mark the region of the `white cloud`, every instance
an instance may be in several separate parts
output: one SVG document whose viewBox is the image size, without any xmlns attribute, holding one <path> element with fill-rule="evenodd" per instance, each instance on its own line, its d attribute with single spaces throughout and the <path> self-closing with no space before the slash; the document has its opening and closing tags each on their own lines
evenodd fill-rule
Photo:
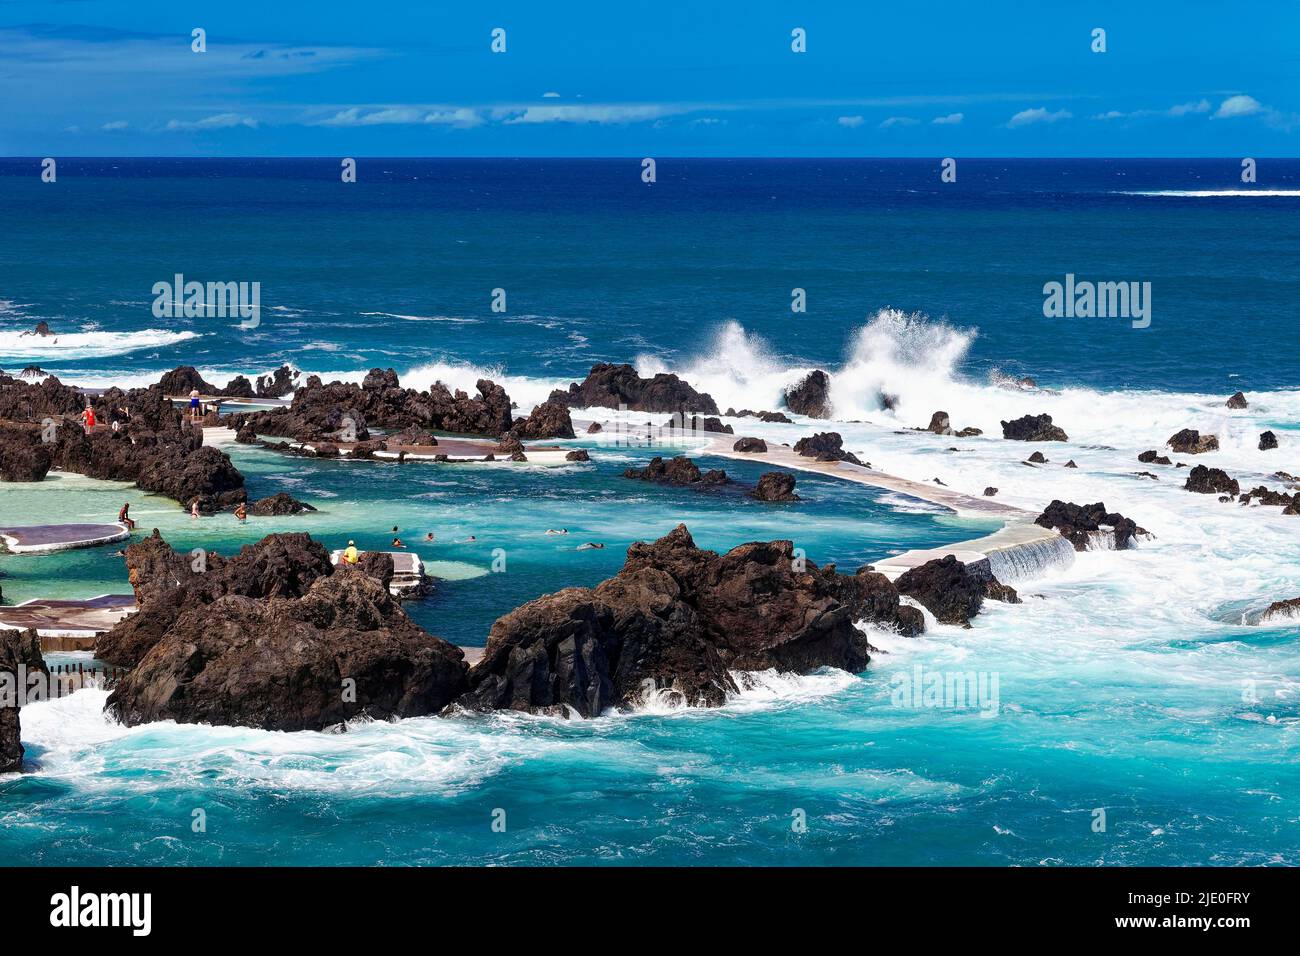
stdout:
<svg viewBox="0 0 1300 956">
<path fill-rule="evenodd" d="M 465 107 L 383 107 L 373 108 L 351 107 L 312 124 L 337 127 L 359 127 L 404 124 L 410 125 L 421 124 L 449 125 L 465 128 L 481 125 L 485 120 L 476 110 Z"/>
<path fill-rule="evenodd" d="M 960 112 L 956 112 L 942 116 L 937 116 L 932 119 L 932 124 L 941 125 L 954 125 L 962 123 L 964 119 L 964 114 Z"/>
<path fill-rule="evenodd" d="M 1152 117 L 1182 117 L 1187 115 L 1208 113 L 1211 109 L 1211 103 L 1207 100 L 1189 102 L 1175 105 L 1163 110 L 1149 109 L 1140 109 L 1128 112 L 1113 110 L 1094 115 L 1092 119 L 1103 120 L 1134 119 Z"/>
<path fill-rule="evenodd" d="M 108 131 L 116 131 L 128 129 L 128 123 L 123 120 L 118 120 L 105 123 L 101 126 L 101 130 Z"/>
<path fill-rule="evenodd" d="M 1006 125 L 1010 128 L 1014 128 L 1039 123 L 1054 123 L 1058 121 L 1072 118 L 1073 114 L 1064 109 L 1053 112 L 1049 112 L 1046 108 L 1038 107 L 1023 110 L 1013 115 Z"/>
<path fill-rule="evenodd" d="M 559 98 L 560 96 L 559 92 L 548 91 L 543 94 L 543 98 Z"/>
<path fill-rule="evenodd" d="M 850 128 L 855 128 L 859 127 L 863 124 L 864 120 L 863 116 L 859 115 L 851 115 L 849 116 L 839 116 L 837 120 L 838 124 Z"/>
<path fill-rule="evenodd" d="M 256 120 L 249 117 L 234 113 L 221 113 L 195 121 L 169 120 L 164 129 L 170 131 L 185 130 L 189 131 L 194 130 L 225 129 L 242 126 L 249 128 L 256 128 L 258 124 Z"/>
<path fill-rule="evenodd" d="M 1235 95 L 1223 100 L 1213 117 L 1217 119 L 1233 118 L 1258 114 L 1267 110 L 1259 101 L 1248 95 Z"/>
<path fill-rule="evenodd" d="M 477 111 L 469 108 L 455 108 L 443 110 L 433 110 L 426 114 L 421 122 L 428 124 L 452 125 L 457 127 L 466 128 L 481 125 L 484 121 Z"/>
<path fill-rule="evenodd" d="M 586 104 L 574 105 L 510 107 L 497 108 L 493 113 L 493 118 L 499 119 L 508 125 L 554 123 L 580 123 L 615 124 L 653 120 L 682 110 L 655 104 L 616 104 L 602 105 Z"/>
<path fill-rule="evenodd" d="M 895 126 L 907 126 L 916 125 L 920 122 L 914 118 L 903 116 L 890 116 L 879 124 L 879 128 L 884 129 L 891 128 Z"/>
</svg>

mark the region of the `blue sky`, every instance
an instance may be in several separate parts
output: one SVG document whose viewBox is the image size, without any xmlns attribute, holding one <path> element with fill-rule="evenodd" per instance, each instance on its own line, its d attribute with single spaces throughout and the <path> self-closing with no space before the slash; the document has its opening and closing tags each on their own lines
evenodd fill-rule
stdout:
<svg viewBox="0 0 1300 956">
<path fill-rule="evenodd" d="M 1300 148 L 1300 4 L 1200 2 L 914 2 L 792 3 L 742 2 L 460 3 L 255 2 L 181 3 L 146 0 L 0 0 L 0 155 L 772 156 L 1297 156 Z M 191 52 L 191 30 L 206 30 L 207 53 Z M 491 31 L 506 30 L 506 53 L 491 52 Z M 806 30 L 807 53 L 790 50 L 794 28 Z M 1092 53 L 1092 30 L 1106 29 L 1106 53 Z"/>
</svg>

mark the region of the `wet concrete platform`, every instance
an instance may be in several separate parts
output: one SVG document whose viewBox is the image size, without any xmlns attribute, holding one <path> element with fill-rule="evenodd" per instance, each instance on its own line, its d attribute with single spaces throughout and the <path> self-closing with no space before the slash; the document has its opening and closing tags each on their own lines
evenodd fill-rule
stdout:
<svg viewBox="0 0 1300 956">
<path fill-rule="evenodd" d="M 30 553 L 44 553 L 96 546 L 126 540 L 131 535 L 126 526 L 121 524 L 99 524 L 79 523 L 24 526 L 0 527 L 0 537 L 9 551 L 15 554 Z"/>
</svg>

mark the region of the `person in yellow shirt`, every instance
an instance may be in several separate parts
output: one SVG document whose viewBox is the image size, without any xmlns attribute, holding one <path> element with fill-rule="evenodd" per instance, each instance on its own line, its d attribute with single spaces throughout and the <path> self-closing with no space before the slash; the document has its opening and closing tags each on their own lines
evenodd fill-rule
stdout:
<svg viewBox="0 0 1300 956">
<path fill-rule="evenodd" d="M 358 552 L 353 541 L 349 540 L 347 549 L 343 553 L 343 561 L 350 564 L 358 564 Z"/>
</svg>

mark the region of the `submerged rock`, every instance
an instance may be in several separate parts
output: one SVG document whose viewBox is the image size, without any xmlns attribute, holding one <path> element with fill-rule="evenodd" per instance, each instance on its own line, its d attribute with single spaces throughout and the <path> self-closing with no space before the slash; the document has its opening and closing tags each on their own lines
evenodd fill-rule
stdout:
<svg viewBox="0 0 1300 956">
<path fill-rule="evenodd" d="M 1167 456 L 1159 455 L 1156 450 L 1148 450 L 1139 454 L 1137 460 L 1141 463 L 1148 464 L 1153 463 L 1163 465 L 1169 465 L 1173 463 Z"/>
<path fill-rule="evenodd" d="M 719 411 L 712 397 L 695 389 L 674 374 L 660 373 L 650 378 L 641 378 L 630 364 L 599 363 L 593 367 L 582 383 L 572 383 L 566 391 L 556 389 L 547 401 L 557 401 L 571 407 L 599 407 L 618 408 L 624 405 L 628 410 L 647 412 L 679 412 L 718 415 Z"/>
<path fill-rule="evenodd" d="M 589 453 L 586 449 L 576 449 L 566 453 L 565 460 L 571 462 L 587 462 L 591 460 Z"/>
<path fill-rule="evenodd" d="M 722 469 L 711 469 L 704 473 L 693 460 L 684 456 L 678 456 L 667 460 L 657 455 L 643 469 L 629 468 L 625 470 L 623 477 L 674 485 L 719 485 L 729 483 L 730 479 Z"/>
<path fill-rule="evenodd" d="M 1259 623 L 1289 622 L 1300 619 L 1300 597 L 1276 601 L 1270 604 L 1261 617 Z"/>
<path fill-rule="evenodd" d="M 40 640 L 35 630 L 0 629 L 0 774 L 21 771 L 25 750 L 21 743 L 20 708 L 31 684 L 26 682 L 30 676 L 38 673 L 47 678 L 49 673 L 41 652 Z"/>
<path fill-rule="evenodd" d="M 1185 490 L 1205 494 L 1228 494 L 1236 497 L 1240 492 L 1239 482 L 1228 475 L 1222 469 L 1214 468 L 1208 468 L 1203 465 L 1195 465 L 1189 473 L 1185 485 Z"/>
<path fill-rule="evenodd" d="M 778 472 L 774 471 L 765 473 L 760 477 L 755 488 L 749 495 L 759 500 L 770 502 L 795 502 L 801 500 L 794 492 L 796 481 L 794 476 L 786 472 Z"/>
<path fill-rule="evenodd" d="M 786 405 L 793 413 L 819 419 L 829 419 L 832 413 L 829 397 L 830 378 L 823 370 L 814 370 L 796 385 L 785 392 Z"/>
<path fill-rule="evenodd" d="M 1166 444 L 1170 446 L 1174 452 L 1184 454 L 1199 454 L 1219 450 L 1218 436 L 1212 435 L 1201 436 L 1198 430 L 1192 429 L 1183 429 L 1169 438 Z"/>
<path fill-rule="evenodd" d="M 756 411 L 748 409 L 736 410 L 729 407 L 724 415 L 728 417 L 756 417 L 767 423 L 776 423 L 793 424 L 793 420 L 781 412 L 764 410 Z"/>
<path fill-rule="evenodd" d="M 313 512 L 318 510 L 312 506 L 299 501 L 285 492 L 280 492 L 271 496 L 258 500 L 247 508 L 249 514 L 257 516 L 277 516 L 298 514 L 304 512 Z"/>
<path fill-rule="evenodd" d="M 1026 441 L 1069 441 L 1068 436 L 1063 429 L 1053 424 L 1052 416 L 1048 414 L 1026 415 L 1014 421 L 1001 421 L 1004 439 Z"/>
<path fill-rule="evenodd" d="M 792 541 L 744 544 L 722 555 L 697 548 L 684 524 L 672 532 L 654 543 L 634 543 L 619 574 L 594 588 L 571 588 L 534 600 L 499 619 L 492 628 L 483 658 L 469 674 L 470 690 L 458 703 L 473 710 L 508 709 L 590 718 L 608 709 L 630 706 L 662 693 L 689 705 L 718 706 L 736 687 L 730 671 L 770 669 L 801 674 L 827 665 L 857 673 L 869 662 L 868 636 L 854 625 L 855 620 L 868 620 L 915 634 L 923 627 L 917 610 L 899 606 L 897 590 L 883 576 L 865 569 L 850 577 L 796 558 Z"/>
<path fill-rule="evenodd" d="M 1080 552 L 1110 545 L 1116 550 L 1126 550 L 1134 545 L 1136 536 L 1147 533 L 1132 520 L 1118 513 L 1108 512 L 1103 502 L 1084 505 L 1069 503 L 1057 499 L 1052 501 L 1046 509 L 1035 520 L 1035 524 L 1055 530 L 1069 541 L 1076 551 Z"/>
</svg>

